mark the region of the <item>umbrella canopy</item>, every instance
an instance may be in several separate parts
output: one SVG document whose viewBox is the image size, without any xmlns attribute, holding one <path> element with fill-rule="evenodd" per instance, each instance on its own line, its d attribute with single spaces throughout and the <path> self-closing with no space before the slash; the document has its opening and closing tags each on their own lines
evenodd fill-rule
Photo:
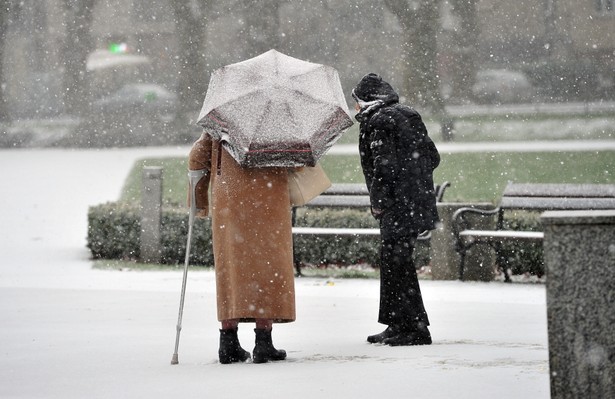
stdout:
<svg viewBox="0 0 615 399">
<path fill-rule="evenodd" d="M 273 49 L 254 58 L 226 66 L 213 72 L 198 122 L 213 138 L 221 140 L 225 147 L 240 165 L 247 167 L 281 167 L 314 166 L 318 160 L 353 123 L 348 110 L 337 71 L 328 66 L 308 62 L 291 57 Z"/>
</svg>

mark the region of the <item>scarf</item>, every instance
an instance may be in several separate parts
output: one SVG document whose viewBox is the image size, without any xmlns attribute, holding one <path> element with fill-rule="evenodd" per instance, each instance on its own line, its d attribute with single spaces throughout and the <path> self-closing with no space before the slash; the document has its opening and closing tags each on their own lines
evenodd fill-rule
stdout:
<svg viewBox="0 0 615 399">
<path fill-rule="evenodd" d="M 378 109 L 385 105 L 384 101 L 380 100 L 376 100 L 368 102 L 365 102 L 359 99 L 358 103 L 361 109 L 355 116 L 355 119 L 360 122 L 362 122 L 367 119 L 370 115 Z"/>
<path fill-rule="evenodd" d="M 368 118 L 371 114 L 381 107 L 386 104 L 385 100 L 381 99 L 377 99 L 372 101 L 365 101 L 361 99 L 356 95 L 354 90 L 352 90 L 352 96 L 357 103 L 359 104 L 360 110 L 355 116 L 355 119 L 360 122 L 362 122 Z M 377 97 L 381 97 L 388 98 L 388 95 L 384 96 L 383 95 Z"/>
</svg>

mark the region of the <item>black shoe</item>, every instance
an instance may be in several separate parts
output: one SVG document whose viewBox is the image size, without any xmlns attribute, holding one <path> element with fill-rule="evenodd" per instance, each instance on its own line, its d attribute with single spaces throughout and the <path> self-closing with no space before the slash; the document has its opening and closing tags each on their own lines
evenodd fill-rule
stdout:
<svg viewBox="0 0 615 399">
<path fill-rule="evenodd" d="M 404 330 L 400 332 L 396 335 L 392 337 L 384 339 L 382 342 L 387 345 L 394 346 L 403 346 L 424 345 L 428 345 L 432 344 L 431 336 L 427 326 L 423 325 L 411 330 Z"/>
<path fill-rule="evenodd" d="M 272 341 L 271 330 L 259 329 L 255 329 L 256 338 L 255 339 L 255 347 L 253 351 L 253 363 L 265 363 L 269 361 L 276 361 L 285 360 L 287 355 L 284 350 L 277 350 L 273 345 Z"/>
<path fill-rule="evenodd" d="M 220 334 L 219 361 L 223 364 L 228 364 L 238 362 L 244 362 L 250 358 L 250 353 L 242 348 L 239 343 L 237 334 L 238 328 L 233 329 L 221 329 Z"/>
<path fill-rule="evenodd" d="M 393 326 L 388 326 L 385 330 L 378 334 L 368 336 L 366 340 L 370 343 L 382 343 L 385 339 L 393 337 L 399 333 L 399 330 Z"/>
</svg>

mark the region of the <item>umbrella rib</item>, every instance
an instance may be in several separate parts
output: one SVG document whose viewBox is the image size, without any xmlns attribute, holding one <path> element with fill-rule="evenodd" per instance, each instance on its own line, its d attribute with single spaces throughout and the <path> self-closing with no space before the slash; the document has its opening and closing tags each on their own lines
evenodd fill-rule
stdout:
<svg viewBox="0 0 615 399">
<path fill-rule="evenodd" d="M 255 127 L 255 131 L 251 133 L 254 135 L 256 134 L 260 131 L 259 130 L 263 129 L 264 122 L 267 116 L 271 111 L 272 100 L 267 100 L 267 101 L 263 109 L 263 111 L 258 122 Z"/>
<path fill-rule="evenodd" d="M 210 104 L 207 109 L 201 111 L 201 115 L 205 115 L 210 112 L 226 105 L 231 102 L 240 101 L 245 98 L 258 92 L 261 88 L 255 87 L 233 98 L 229 99 L 224 99 L 224 101 L 219 100 L 213 104 Z"/>
<path fill-rule="evenodd" d="M 340 109 L 340 105 L 336 104 L 335 103 L 326 101 L 320 98 L 317 98 L 307 93 L 303 92 L 298 89 L 292 89 L 292 91 L 296 94 L 301 97 L 304 97 L 312 101 L 323 104 L 324 105 L 329 105 Z"/>
</svg>

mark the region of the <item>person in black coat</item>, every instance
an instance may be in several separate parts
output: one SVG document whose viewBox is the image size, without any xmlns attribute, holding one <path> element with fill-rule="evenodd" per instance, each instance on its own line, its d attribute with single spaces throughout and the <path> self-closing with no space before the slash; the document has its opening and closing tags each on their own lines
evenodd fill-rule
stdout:
<svg viewBox="0 0 615 399">
<path fill-rule="evenodd" d="M 380 302 L 378 322 L 388 326 L 384 331 L 366 338 L 371 343 L 382 343 L 393 346 L 404 345 L 427 345 L 433 342 L 428 328 L 429 320 L 424 306 L 412 256 L 418 235 L 426 231 L 435 229 L 439 219 L 436 206 L 433 177 L 433 171 L 440 163 L 440 156 L 418 112 L 408 106 L 400 104 L 398 95 L 389 83 L 376 74 L 370 73 L 362 78 L 352 93 L 358 113 L 355 117 L 360 123 L 360 135 L 359 148 L 362 167 L 370 197 L 372 215 L 379 221 L 381 233 Z"/>
</svg>

